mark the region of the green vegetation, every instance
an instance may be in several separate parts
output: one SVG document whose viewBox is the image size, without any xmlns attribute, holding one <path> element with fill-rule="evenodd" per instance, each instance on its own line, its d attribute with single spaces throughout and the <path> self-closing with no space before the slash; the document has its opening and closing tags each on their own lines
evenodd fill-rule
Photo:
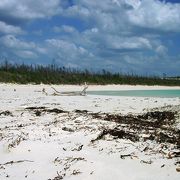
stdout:
<svg viewBox="0 0 180 180">
<path fill-rule="evenodd" d="M 22 64 L 21 65 L 17 65 L 11 64 L 6 61 L 4 63 L 0 65 L 0 82 L 9 83 L 18 83 L 22 84 L 33 83 L 38 84 L 42 83 L 47 84 L 80 84 L 86 82 L 90 84 L 120 84 L 143 85 L 159 85 L 176 86 L 180 86 L 180 80 L 176 79 L 163 79 L 159 77 L 147 77 L 135 75 L 122 74 L 116 73 L 111 73 L 105 70 L 101 70 L 103 71 L 98 73 L 93 73 L 87 70 L 83 71 L 69 68 L 62 67 L 58 67 L 54 65 L 50 65 L 46 66 L 38 65 L 35 66 Z"/>
</svg>

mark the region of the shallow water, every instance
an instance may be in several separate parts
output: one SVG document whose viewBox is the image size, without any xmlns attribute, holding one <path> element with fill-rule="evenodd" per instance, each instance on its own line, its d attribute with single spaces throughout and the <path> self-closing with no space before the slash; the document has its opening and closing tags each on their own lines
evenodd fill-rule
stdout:
<svg viewBox="0 0 180 180">
<path fill-rule="evenodd" d="M 122 90 L 116 91 L 118 90 L 114 91 L 88 91 L 87 94 L 92 95 L 97 95 L 114 96 L 127 96 L 144 97 L 180 97 L 180 89 L 178 90 L 124 90 L 120 91 Z"/>
</svg>

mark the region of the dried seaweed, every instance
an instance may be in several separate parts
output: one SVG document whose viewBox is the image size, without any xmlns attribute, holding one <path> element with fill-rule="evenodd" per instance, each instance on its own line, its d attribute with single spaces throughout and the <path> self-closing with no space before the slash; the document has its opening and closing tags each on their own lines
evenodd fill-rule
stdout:
<svg viewBox="0 0 180 180">
<path fill-rule="evenodd" d="M 117 136 L 118 138 L 122 138 L 129 139 L 134 142 L 134 141 L 138 141 L 141 139 L 145 141 L 148 140 L 154 140 L 159 143 L 171 143 L 177 145 L 177 147 L 180 147 L 180 131 L 174 128 L 173 127 L 173 126 L 175 122 L 175 116 L 177 112 L 165 111 L 156 111 L 152 112 L 148 112 L 144 114 L 140 115 L 124 115 L 126 116 L 115 114 L 107 114 L 91 113 L 91 117 L 98 119 L 117 123 L 119 127 L 127 129 L 126 130 L 118 130 L 118 128 L 112 129 L 105 129 L 96 139 L 96 140 L 101 139 L 104 135 L 109 134 L 113 136 Z M 142 133 L 146 133 L 146 137 L 142 137 Z M 133 131 L 134 133 L 131 132 Z"/>
<path fill-rule="evenodd" d="M 13 116 L 13 114 L 9 111 L 8 110 L 6 111 L 0 112 L 0 117 L 1 115 L 8 116 Z"/>
<path fill-rule="evenodd" d="M 134 142 L 139 140 L 139 137 L 136 135 L 128 132 L 127 134 L 124 130 L 120 130 L 115 128 L 113 129 L 106 129 L 101 132 L 96 139 L 90 141 L 93 142 L 94 142 L 101 139 L 106 135 L 109 134 L 118 138 L 123 139 L 128 139 Z"/>
<path fill-rule="evenodd" d="M 68 112 L 61 109 L 56 108 L 50 109 L 49 109 L 46 107 L 28 107 L 24 109 L 33 111 L 36 116 L 41 116 L 43 112 L 44 113 L 53 113 L 58 114 L 62 113 L 66 113 Z"/>
</svg>

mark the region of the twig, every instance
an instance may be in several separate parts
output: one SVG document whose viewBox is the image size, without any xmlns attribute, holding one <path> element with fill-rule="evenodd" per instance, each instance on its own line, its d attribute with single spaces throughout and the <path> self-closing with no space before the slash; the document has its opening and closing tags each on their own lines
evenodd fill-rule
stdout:
<svg viewBox="0 0 180 180">
<path fill-rule="evenodd" d="M 51 87 L 56 93 L 60 94 L 62 93 L 58 91 L 53 87 Z"/>
<path fill-rule="evenodd" d="M 120 156 L 121 159 L 125 159 L 125 157 L 131 157 L 133 155 L 131 154 L 127 154 L 125 155 L 120 155 Z"/>
<path fill-rule="evenodd" d="M 148 161 L 142 160 L 139 162 L 147 164 L 152 164 L 152 160 Z"/>
<path fill-rule="evenodd" d="M 16 163 L 29 162 L 33 162 L 35 161 L 27 160 L 19 160 L 17 161 L 10 161 L 3 164 L 0 164 L 0 166 L 8 165 L 11 164 L 11 165 Z"/>
</svg>

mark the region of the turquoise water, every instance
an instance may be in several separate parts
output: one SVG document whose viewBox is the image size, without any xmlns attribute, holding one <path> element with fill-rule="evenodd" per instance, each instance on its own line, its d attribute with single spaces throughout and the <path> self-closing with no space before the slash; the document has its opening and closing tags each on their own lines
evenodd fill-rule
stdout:
<svg viewBox="0 0 180 180">
<path fill-rule="evenodd" d="M 168 98 L 173 97 L 180 97 L 180 89 L 178 90 L 134 90 L 112 91 L 88 91 L 87 94 L 92 95 L 96 95 L 113 96 L 127 96 L 144 97 L 170 97 Z"/>
</svg>

